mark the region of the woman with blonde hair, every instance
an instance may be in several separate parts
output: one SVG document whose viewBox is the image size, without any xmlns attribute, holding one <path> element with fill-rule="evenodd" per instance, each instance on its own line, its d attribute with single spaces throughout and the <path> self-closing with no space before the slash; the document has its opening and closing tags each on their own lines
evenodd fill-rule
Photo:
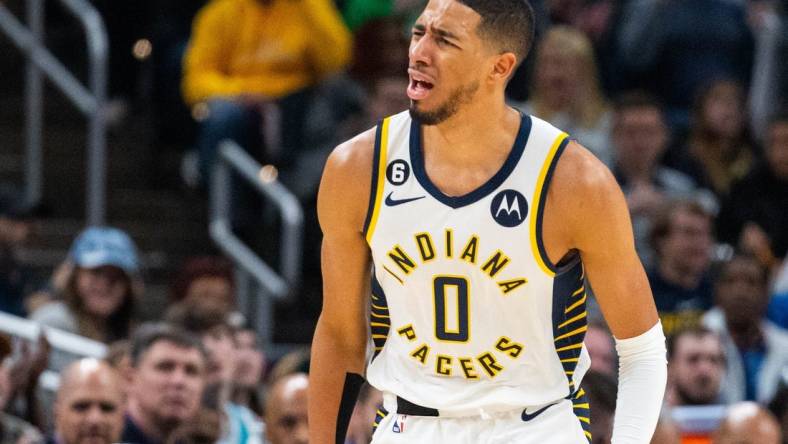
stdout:
<svg viewBox="0 0 788 444">
<path fill-rule="evenodd" d="M 547 31 L 537 46 L 530 100 L 523 104 L 514 104 L 520 109 L 565 130 L 590 150 L 606 164 L 611 167 L 613 155 L 609 140 L 609 134 L 611 126 L 611 114 L 609 105 L 601 89 L 596 60 L 592 44 L 586 35 L 574 28 L 566 26 L 554 26 Z"/>
</svg>

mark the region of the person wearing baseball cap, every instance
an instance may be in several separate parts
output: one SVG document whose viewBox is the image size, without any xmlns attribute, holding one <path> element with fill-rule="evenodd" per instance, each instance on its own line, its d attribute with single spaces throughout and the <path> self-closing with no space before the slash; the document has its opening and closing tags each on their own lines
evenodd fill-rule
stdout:
<svg viewBox="0 0 788 444">
<path fill-rule="evenodd" d="M 41 307 L 31 314 L 31 319 L 47 326 L 61 329 L 99 341 L 107 343 L 128 337 L 132 322 L 135 300 L 140 296 L 141 284 L 139 277 L 139 259 L 135 245 L 127 233 L 116 228 L 106 227 L 90 227 L 83 231 L 75 240 L 70 249 L 67 261 L 70 267 L 65 286 L 57 300 Z"/>
</svg>

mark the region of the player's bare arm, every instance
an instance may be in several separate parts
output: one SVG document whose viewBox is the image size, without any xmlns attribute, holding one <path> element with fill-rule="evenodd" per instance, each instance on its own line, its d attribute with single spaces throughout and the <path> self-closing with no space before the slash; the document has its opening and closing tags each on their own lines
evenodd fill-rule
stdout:
<svg viewBox="0 0 788 444">
<path fill-rule="evenodd" d="M 573 249 L 580 253 L 588 278 L 608 324 L 614 336 L 621 339 L 637 336 L 654 326 L 658 319 L 650 288 L 642 265 L 635 251 L 631 222 L 623 193 L 609 170 L 587 150 L 575 142 L 570 142 L 557 165 L 554 179 L 548 193 L 545 212 L 544 237 L 548 254 L 553 262 L 557 263 L 563 254 Z"/>
<path fill-rule="evenodd" d="M 313 341 L 310 370 L 309 416 L 310 443 L 335 443 L 338 427 L 343 430 L 342 421 L 338 421 L 343 393 L 348 399 L 352 410 L 360 381 L 364 371 L 367 339 L 365 319 L 368 294 L 370 262 L 369 251 L 362 233 L 369 197 L 375 130 L 370 130 L 337 147 L 327 161 L 318 196 L 318 215 L 323 235 L 322 249 L 323 305 Z"/>
<path fill-rule="evenodd" d="M 631 223 L 624 196 L 609 170 L 581 146 L 573 142 L 569 146 L 557 166 L 552 189 L 548 190 L 545 218 L 545 243 L 551 260 L 558 260 L 563 252 L 574 249 L 581 255 L 587 276 L 603 314 L 615 338 L 619 361 L 618 399 L 614 421 L 612 443 L 648 443 L 654 430 L 661 407 L 667 376 L 665 354 L 665 340 L 645 273 L 635 250 Z"/>
</svg>

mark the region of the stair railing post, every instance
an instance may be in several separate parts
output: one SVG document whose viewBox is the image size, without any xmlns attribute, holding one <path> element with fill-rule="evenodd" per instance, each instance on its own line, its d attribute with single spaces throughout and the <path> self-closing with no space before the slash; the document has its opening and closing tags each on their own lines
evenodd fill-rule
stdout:
<svg viewBox="0 0 788 444">
<path fill-rule="evenodd" d="M 25 99 L 26 115 L 26 134 L 25 163 L 24 169 L 25 181 L 24 199 L 26 205 L 30 206 L 38 204 L 42 198 L 43 178 L 42 140 L 43 116 L 43 76 L 41 70 L 34 61 L 32 57 L 28 57 L 26 63 Z M 27 0 L 26 5 L 26 12 L 28 25 L 35 45 L 43 44 L 44 38 L 44 31 L 43 0 Z"/>
</svg>

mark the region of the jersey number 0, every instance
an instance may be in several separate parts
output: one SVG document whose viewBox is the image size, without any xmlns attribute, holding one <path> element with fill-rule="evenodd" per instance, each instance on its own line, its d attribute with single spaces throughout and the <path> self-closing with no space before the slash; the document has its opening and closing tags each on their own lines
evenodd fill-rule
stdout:
<svg viewBox="0 0 788 444">
<path fill-rule="evenodd" d="M 469 299 L 468 282 L 466 278 L 458 276 L 435 276 L 433 286 L 435 310 L 435 335 L 437 339 L 446 341 L 459 342 L 467 342 L 469 338 Z M 447 300 L 452 294 L 456 294 L 457 318 L 456 329 L 449 330 L 448 326 L 447 311 Z M 455 291 L 447 290 L 450 288 L 457 290 Z"/>
</svg>

